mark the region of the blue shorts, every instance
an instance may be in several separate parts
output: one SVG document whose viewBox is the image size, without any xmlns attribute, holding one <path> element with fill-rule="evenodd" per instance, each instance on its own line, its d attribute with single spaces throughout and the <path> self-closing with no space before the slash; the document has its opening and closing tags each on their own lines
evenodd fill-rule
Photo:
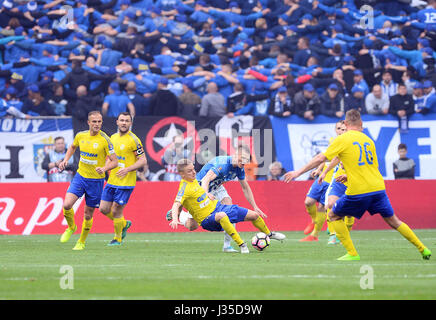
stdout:
<svg viewBox="0 0 436 320">
<path fill-rule="evenodd" d="M 231 223 L 243 222 L 248 212 L 248 209 L 240 207 L 237 205 L 224 205 L 218 202 L 215 210 L 207 217 L 202 221 L 201 225 L 203 229 L 210 231 L 223 231 L 221 224 L 215 221 L 215 214 L 219 212 L 225 212 L 227 215 Z"/>
<path fill-rule="evenodd" d="M 347 188 L 343 183 L 333 180 L 333 181 L 330 185 L 327 191 L 327 197 L 330 196 L 336 196 L 340 198 L 340 197 L 344 195 Z"/>
<path fill-rule="evenodd" d="M 101 200 L 109 202 L 115 202 L 120 205 L 126 205 L 133 191 L 133 188 L 121 188 L 114 186 L 110 185 L 106 185 L 103 191 L 101 198 Z"/>
<path fill-rule="evenodd" d="M 314 199 L 323 205 L 325 205 L 325 195 L 330 183 L 323 181 L 321 185 L 318 184 L 318 179 L 316 179 L 313 183 L 307 194 L 307 197 Z"/>
<path fill-rule="evenodd" d="M 79 198 L 85 194 L 85 200 L 88 207 L 98 208 L 100 203 L 102 193 L 104 184 L 104 179 L 90 179 L 82 177 L 80 174 L 76 173 L 68 188 L 67 193 L 72 193 L 79 197 Z"/>
<path fill-rule="evenodd" d="M 341 217 L 346 216 L 352 216 L 360 219 L 367 210 L 371 215 L 380 214 L 384 218 L 392 217 L 394 214 L 394 212 L 387 195 L 385 190 L 381 190 L 383 191 L 379 191 L 360 195 L 344 195 L 338 199 L 333 207 L 333 213 Z"/>
</svg>

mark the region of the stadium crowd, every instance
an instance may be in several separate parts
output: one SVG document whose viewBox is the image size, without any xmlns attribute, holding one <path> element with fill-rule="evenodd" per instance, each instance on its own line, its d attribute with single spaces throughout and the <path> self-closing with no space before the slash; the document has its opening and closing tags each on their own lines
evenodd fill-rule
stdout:
<svg viewBox="0 0 436 320">
<path fill-rule="evenodd" d="M 309 120 L 320 114 L 341 118 L 347 110 L 355 108 L 365 114 L 392 114 L 401 118 L 416 113 L 436 113 L 435 73 L 436 23 L 436 1 L 403 0 L 399 1 L 273 0 L 82 0 L 78 1 L 62 0 L 2 0 L 0 12 L 0 117 L 9 115 L 24 118 L 33 116 L 68 115 L 84 120 L 91 110 L 101 110 L 105 116 L 115 116 L 124 111 L 143 116 L 230 116 L 248 114 L 259 116 L 271 115 L 285 117 L 295 114 Z M 373 11 L 360 11 L 362 5 L 369 5 Z"/>
</svg>

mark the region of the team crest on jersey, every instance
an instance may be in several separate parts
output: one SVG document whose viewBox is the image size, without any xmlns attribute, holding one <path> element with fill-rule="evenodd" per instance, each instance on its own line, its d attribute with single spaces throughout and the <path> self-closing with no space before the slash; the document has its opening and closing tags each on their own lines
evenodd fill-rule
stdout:
<svg viewBox="0 0 436 320">
<path fill-rule="evenodd" d="M 94 149 L 97 149 L 98 147 L 98 143 L 94 143 L 93 146 Z"/>
<path fill-rule="evenodd" d="M 125 145 L 123 144 L 120 145 L 120 150 L 123 150 L 125 147 Z"/>
</svg>

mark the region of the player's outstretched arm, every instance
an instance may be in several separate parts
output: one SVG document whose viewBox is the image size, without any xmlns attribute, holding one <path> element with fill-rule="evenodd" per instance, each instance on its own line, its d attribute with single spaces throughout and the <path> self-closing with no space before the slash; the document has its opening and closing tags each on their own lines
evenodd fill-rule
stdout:
<svg viewBox="0 0 436 320">
<path fill-rule="evenodd" d="M 218 176 L 211 170 L 210 169 L 202 179 L 200 183 L 202 188 L 203 188 L 210 198 L 209 191 L 209 186 L 210 182 L 216 178 Z M 212 198 L 211 200 L 213 200 Z"/>
<path fill-rule="evenodd" d="M 78 147 L 72 144 L 68 147 L 66 154 L 64 158 L 60 163 L 58 167 L 60 171 L 63 171 L 68 164 L 69 159 L 72 157 L 75 152 L 77 148 Z"/>
<path fill-rule="evenodd" d="M 254 211 L 264 218 L 266 218 L 267 217 L 265 213 L 258 207 L 255 201 L 254 196 L 252 192 L 251 188 L 248 183 L 247 180 L 243 179 L 245 180 L 239 180 L 240 183 L 245 197 L 252 207 L 253 207 Z"/>
<path fill-rule="evenodd" d="M 340 163 L 340 159 L 337 157 L 335 157 L 328 165 L 325 171 L 320 174 L 318 179 L 318 183 L 321 184 L 324 180 L 324 179 L 328 172 L 332 170 L 334 168 Z"/>
<path fill-rule="evenodd" d="M 317 167 L 322 163 L 326 161 L 327 159 L 323 153 L 320 153 L 313 158 L 304 166 L 298 170 L 294 171 L 290 171 L 285 174 L 284 177 L 284 181 L 288 183 L 293 180 L 297 178 L 306 172 Z"/>
</svg>

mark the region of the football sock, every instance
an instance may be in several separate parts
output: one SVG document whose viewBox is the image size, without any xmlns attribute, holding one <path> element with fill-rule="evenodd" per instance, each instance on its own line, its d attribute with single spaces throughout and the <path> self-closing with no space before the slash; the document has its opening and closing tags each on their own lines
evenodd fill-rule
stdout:
<svg viewBox="0 0 436 320">
<path fill-rule="evenodd" d="M 351 231 L 355 221 L 355 218 L 351 216 L 346 216 L 344 219 L 346 225 L 349 231 Z"/>
<path fill-rule="evenodd" d="M 226 248 L 230 247 L 231 245 L 232 238 L 225 232 L 224 233 L 224 240 L 223 247 Z M 235 226 L 237 225 L 233 224 L 234 227 L 237 227 Z"/>
<path fill-rule="evenodd" d="M 328 214 L 331 210 L 332 209 L 328 209 L 326 216 L 327 223 L 328 227 L 328 232 L 329 230 L 330 235 L 334 235 L 335 233 L 334 227 L 333 226 L 328 215 Z"/>
<path fill-rule="evenodd" d="M 306 206 L 306 209 L 311 218 L 313 223 L 315 223 L 316 219 L 317 210 L 316 205 L 316 204 L 314 204 L 310 206 Z"/>
<path fill-rule="evenodd" d="M 179 215 L 179 219 L 180 223 L 184 225 L 185 227 L 186 225 L 186 221 L 190 218 L 190 214 L 182 210 Z"/>
<path fill-rule="evenodd" d="M 347 227 L 345 223 L 342 219 L 338 219 L 340 220 L 332 221 L 331 224 L 336 232 L 337 237 L 341 242 L 349 254 L 353 256 L 357 256 L 358 254 L 351 239 L 350 234 Z"/>
<path fill-rule="evenodd" d="M 74 218 L 74 210 L 73 208 L 69 209 L 68 210 L 63 208 L 63 213 L 68 225 L 68 226 L 70 229 L 74 229 L 76 226 Z"/>
<path fill-rule="evenodd" d="M 316 217 L 315 222 L 314 229 L 311 235 L 315 237 L 318 237 L 320 232 L 321 231 L 325 221 L 326 217 L 326 216 L 325 212 L 321 211 L 317 211 L 316 213 Z"/>
<path fill-rule="evenodd" d="M 92 218 L 89 220 L 84 219 L 82 226 L 82 231 L 79 240 L 79 242 L 85 243 L 87 237 L 89 233 L 93 223 L 93 219 Z"/>
<path fill-rule="evenodd" d="M 256 220 L 252 221 L 252 224 L 259 230 L 267 235 L 270 235 L 271 233 L 267 226 L 266 225 L 262 217 L 260 216 L 258 216 L 258 218 Z"/>
<path fill-rule="evenodd" d="M 114 219 L 114 217 L 112 211 L 109 212 L 109 213 L 105 215 L 106 217 L 113 221 Z"/>
<path fill-rule="evenodd" d="M 424 244 L 423 244 L 415 234 L 410 228 L 407 224 L 403 223 L 397 228 L 397 231 L 401 233 L 401 235 L 407 239 L 410 242 L 417 247 L 420 252 L 422 252 L 425 248 Z"/>
<path fill-rule="evenodd" d="M 114 238 L 115 239 L 119 242 L 123 241 L 122 240 L 122 229 L 124 228 L 125 224 L 124 216 L 120 218 L 114 218 L 113 221 L 115 235 Z"/>
<path fill-rule="evenodd" d="M 243 244 L 244 242 L 240 236 L 237 232 L 233 225 L 230 221 L 228 217 L 229 216 L 226 216 L 222 218 L 218 221 L 224 230 L 238 245 L 239 246 Z"/>
</svg>

